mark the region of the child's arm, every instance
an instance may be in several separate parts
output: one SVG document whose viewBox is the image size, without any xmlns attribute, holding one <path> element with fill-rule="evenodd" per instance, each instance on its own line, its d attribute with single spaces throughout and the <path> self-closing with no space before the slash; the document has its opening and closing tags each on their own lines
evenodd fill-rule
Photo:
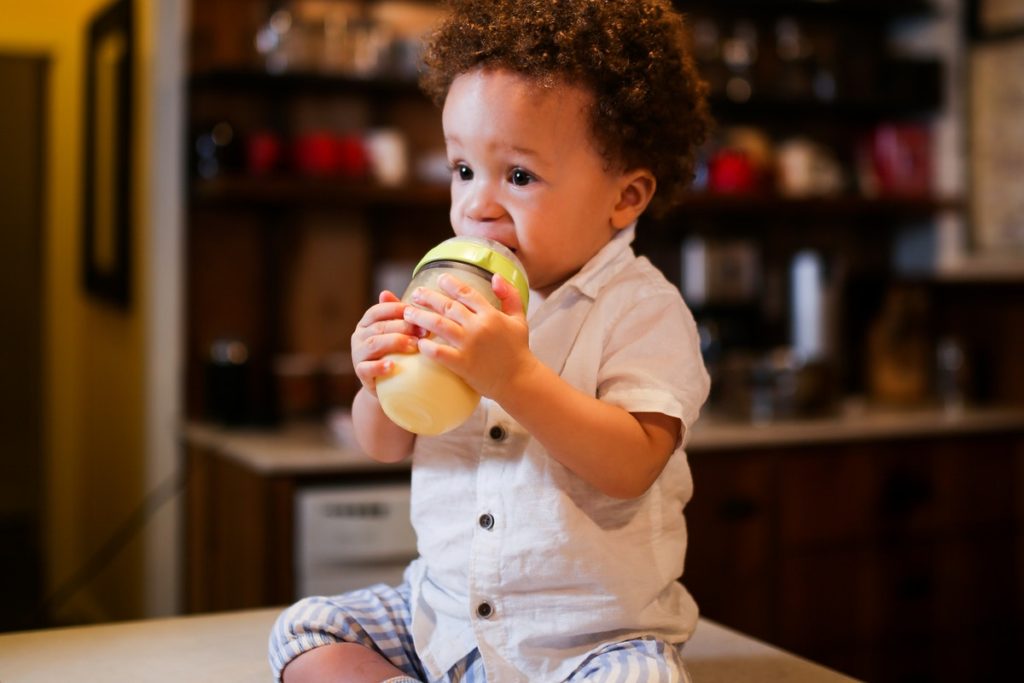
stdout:
<svg viewBox="0 0 1024 683">
<path fill-rule="evenodd" d="M 368 455 L 381 462 L 397 462 L 411 454 L 416 436 L 397 426 L 384 414 L 376 395 L 376 379 L 389 374 L 393 369 L 390 362 L 383 360 L 383 356 L 392 353 L 410 352 L 416 349 L 416 327 L 401 319 L 406 306 L 393 293 L 386 291 L 381 293 L 377 304 L 368 309 L 358 324 L 351 340 L 353 366 L 362 386 L 355 398 L 352 409 L 353 424 L 357 440 Z"/>
<path fill-rule="evenodd" d="M 528 431 L 544 445 L 552 457 L 586 481 L 606 494 L 618 498 L 632 498 L 643 494 L 659 476 L 675 449 L 680 432 L 680 420 L 660 413 L 629 413 L 624 409 L 583 393 L 560 378 L 557 374 L 534 357 L 532 366 L 514 376 L 494 399 Z"/>
<path fill-rule="evenodd" d="M 420 351 L 455 371 L 480 393 L 495 400 L 548 450 L 552 457 L 605 494 L 621 498 L 637 497 L 646 491 L 663 470 L 679 439 L 681 420 L 657 413 L 633 413 L 580 392 L 539 361 L 530 350 L 528 328 L 516 290 L 497 275 L 493 282 L 494 292 L 502 302 L 503 310 L 498 312 L 479 294 L 452 277 L 443 277 L 439 283 L 447 296 L 423 289 L 414 301 L 430 308 L 433 312 L 409 307 L 405 313 L 405 319 L 443 338 L 449 344 L 440 344 L 428 339 L 419 340 Z"/>
<path fill-rule="evenodd" d="M 353 426 L 357 440 L 364 451 L 373 459 L 385 463 L 402 461 L 412 453 L 415 439 L 415 435 L 395 425 L 384 413 L 375 395 L 364 386 L 356 395 L 352 409 Z"/>
</svg>

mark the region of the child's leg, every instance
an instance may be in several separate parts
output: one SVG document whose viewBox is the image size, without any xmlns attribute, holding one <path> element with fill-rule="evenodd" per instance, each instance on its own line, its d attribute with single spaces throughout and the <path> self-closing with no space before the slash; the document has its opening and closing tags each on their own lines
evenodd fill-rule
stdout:
<svg viewBox="0 0 1024 683">
<path fill-rule="evenodd" d="M 680 653 L 683 645 L 674 645 L 649 637 L 630 640 L 603 646 L 593 652 L 575 672 L 567 679 L 566 683 L 616 683 L 627 681 L 646 681 L 662 683 L 690 683 Z"/>
<path fill-rule="evenodd" d="M 316 680 L 332 680 L 329 675 L 343 675 L 337 680 L 356 681 L 352 673 L 357 668 L 368 672 L 371 677 L 381 675 L 375 680 L 402 675 L 422 679 L 422 667 L 414 651 L 410 630 L 409 587 L 404 584 L 395 589 L 381 584 L 367 589 L 332 597 L 314 597 L 301 600 L 280 614 L 271 632 L 269 658 L 275 681 L 280 681 L 284 669 L 301 655 L 317 648 L 324 648 L 300 665 L 296 663 L 295 674 L 300 675 L 310 669 L 315 669 Z"/>
<path fill-rule="evenodd" d="M 383 682 L 392 683 L 414 681 L 419 680 L 407 677 L 402 670 L 395 667 L 388 660 L 369 647 L 355 643 L 341 642 L 318 647 L 304 652 L 290 661 L 282 674 L 283 683 L 379 683 Z"/>
</svg>

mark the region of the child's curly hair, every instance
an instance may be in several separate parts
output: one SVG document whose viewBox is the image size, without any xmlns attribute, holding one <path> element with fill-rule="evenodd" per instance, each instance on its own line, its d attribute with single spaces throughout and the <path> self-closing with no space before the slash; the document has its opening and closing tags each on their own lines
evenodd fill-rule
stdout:
<svg viewBox="0 0 1024 683">
<path fill-rule="evenodd" d="M 683 20 L 667 0 L 448 0 L 449 15 L 428 38 L 420 86 L 441 107 L 455 78 L 478 67 L 504 68 L 547 84 L 565 82 L 587 86 L 595 95 L 590 114 L 592 138 L 610 166 L 622 170 L 647 168 L 655 175 L 659 186 L 649 208 L 657 216 L 679 203 L 693 177 L 697 149 L 707 137 L 711 122 L 706 101 L 707 86 L 699 76 L 689 53 Z"/>
</svg>

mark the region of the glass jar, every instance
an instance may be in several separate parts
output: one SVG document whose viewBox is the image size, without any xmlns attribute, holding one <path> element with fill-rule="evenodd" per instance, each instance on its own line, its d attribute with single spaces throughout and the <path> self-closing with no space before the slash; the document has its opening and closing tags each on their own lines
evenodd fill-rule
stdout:
<svg viewBox="0 0 1024 683">
<path fill-rule="evenodd" d="M 415 434 L 434 435 L 446 432 L 462 424 L 476 409 L 480 396 L 457 375 L 438 363 L 418 353 L 388 354 L 395 367 L 391 374 L 377 380 L 377 396 L 386 415 L 399 426 Z M 445 274 L 451 274 L 481 294 L 495 307 L 500 308 L 500 302 L 492 290 L 491 281 L 493 274 L 498 273 L 518 289 L 525 311 L 529 295 L 528 280 L 522 265 L 511 250 L 497 242 L 477 237 L 454 237 L 441 243 L 430 250 L 414 269 L 412 280 L 402 297 L 403 301 L 410 302 L 412 294 L 419 287 L 439 290 L 438 279 Z"/>
</svg>

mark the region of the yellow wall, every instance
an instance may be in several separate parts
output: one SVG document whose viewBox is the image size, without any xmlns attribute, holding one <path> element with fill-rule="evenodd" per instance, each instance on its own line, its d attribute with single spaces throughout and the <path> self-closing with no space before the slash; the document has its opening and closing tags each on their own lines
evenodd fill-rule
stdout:
<svg viewBox="0 0 1024 683">
<path fill-rule="evenodd" d="M 88 19 L 106 0 L 4 0 L 0 16 L 0 52 L 44 54 L 50 58 L 47 140 L 46 234 L 43 239 L 45 283 L 45 435 L 46 463 L 45 540 L 48 586 L 52 589 L 73 573 L 129 515 L 142 498 L 145 466 L 145 400 L 144 355 L 146 264 L 145 187 L 141 172 L 132 173 L 135 194 L 133 308 L 126 314 L 85 297 L 80 282 L 81 134 L 84 36 Z M 142 545 L 134 540 L 95 581 L 69 602 L 58 615 L 61 620 L 73 622 L 140 617 L 142 609 Z M 136 2 L 137 49 L 142 56 L 148 53 L 147 2 Z M 138 116 L 134 170 L 146 169 L 142 141 L 148 134 L 143 117 Z M 137 93 L 147 86 L 136 77 Z"/>
</svg>

